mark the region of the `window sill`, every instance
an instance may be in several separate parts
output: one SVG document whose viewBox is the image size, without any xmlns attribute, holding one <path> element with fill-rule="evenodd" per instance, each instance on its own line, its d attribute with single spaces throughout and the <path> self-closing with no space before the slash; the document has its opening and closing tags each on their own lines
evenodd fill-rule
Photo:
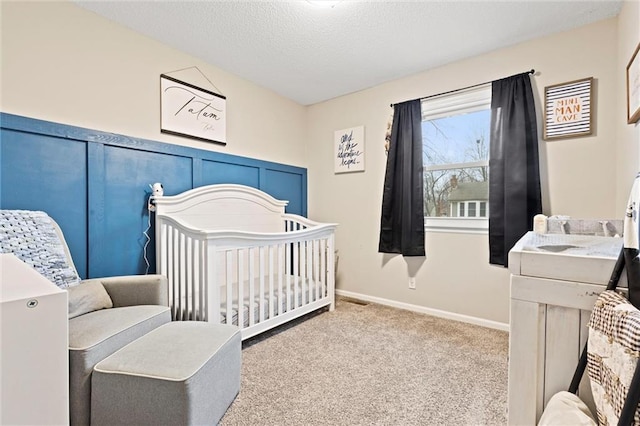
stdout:
<svg viewBox="0 0 640 426">
<path fill-rule="evenodd" d="M 488 234 L 488 218 L 462 218 L 440 217 L 425 217 L 425 231 L 428 232 L 464 233 L 479 234 Z"/>
</svg>

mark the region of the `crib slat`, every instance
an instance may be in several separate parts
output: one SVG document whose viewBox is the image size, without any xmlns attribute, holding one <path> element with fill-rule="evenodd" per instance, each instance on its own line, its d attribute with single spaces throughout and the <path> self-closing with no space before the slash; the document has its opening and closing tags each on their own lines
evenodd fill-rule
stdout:
<svg viewBox="0 0 640 426">
<path fill-rule="evenodd" d="M 286 261 L 287 258 L 286 253 L 287 245 L 278 245 L 278 305 L 278 313 L 282 314 L 286 306 L 285 302 L 283 289 L 286 282 L 285 275 L 285 267 L 288 263 Z"/>
<path fill-rule="evenodd" d="M 233 256 L 233 252 L 229 249 L 226 253 L 226 267 L 225 271 L 226 279 L 226 324 L 233 324 L 232 320 L 233 316 L 233 311 L 232 300 L 233 296 L 232 292 L 233 288 L 233 278 L 232 274 Z"/>
<path fill-rule="evenodd" d="M 160 257 L 155 261 L 160 263 L 160 273 L 166 277 L 169 282 L 168 300 L 171 307 L 171 318 L 175 318 L 175 314 L 173 304 L 173 286 L 171 282 L 171 262 L 169 262 L 171 249 L 171 234 L 169 225 L 162 223 L 160 230 Z M 155 244 L 158 244 L 157 240 Z"/>
<path fill-rule="evenodd" d="M 264 304 L 266 300 L 265 296 L 265 272 L 266 274 L 265 265 L 265 247 L 261 246 L 259 249 L 259 265 L 258 269 L 259 283 L 259 321 L 261 322 L 265 320 L 265 308 Z"/>
<path fill-rule="evenodd" d="M 249 291 L 248 300 L 249 326 L 254 325 L 255 321 L 255 314 L 254 310 L 255 300 L 255 285 L 254 256 L 256 255 L 255 248 L 248 248 L 248 271 L 249 279 L 248 277 Z"/>
<path fill-rule="evenodd" d="M 169 225 L 167 228 L 167 242 L 166 265 L 167 269 L 166 272 L 166 276 L 169 282 L 169 301 L 171 308 L 172 319 L 176 320 L 175 303 L 175 292 L 173 280 L 173 264 L 172 260 L 173 256 L 172 254 L 174 249 L 173 246 L 173 230 Z"/>
<path fill-rule="evenodd" d="M 180 233 L 179 240 L 179 283 L 181 291 L 182 301 L 182 311 L 181 316 L 182 320 L 189 320 L 189 313 L 188 309 L 189 305 L 188 296 L 188 289 L 186 281 L 186 269 L 185 265 L 186 259 L 186 236 L 182 233 Z"/>
<path fill-rule="evenodd" d="M 321 294 L 324 299 L 326 292 L 325 294 L 326 284 L 326 277 L 328 274 L 326 260 L 327 255 L 328 251 L 327 243 L 326 239 L 322 239 L 322 249 L 320 254 L 321 258 L 321 273 L 320 280 Z"/>
<path fill-rule="evenodd" d="M 204 260 L 201 253 L 200 248 L 200 242 L 194 238 L 193 242 L 193 246 L 194 258 L 192 267 L 193 269 L 193 279 L 194 297 L 196 308 L 195 314 L 196 320 L 201 321 L 203 320 L 201 312 L 202 311 L 201 296 L 202 292 L 200 283 L 201 277 L 201 272 L 200 265 Z"/>
<path fill-rule="evenodd" d="M 180 259 L 180 250 L 179 243 L 180 235 L 178 230 L 174 229 L 173 263 L 174 263 L 173 271 L 173 275 L 175 294 L 174 294 L 176 301 L 176 317 L 178 320 L 182 320 L 182 290 L 180 286 L 179 274 L 180 272 L 179 257 Z"/>
<path fill-rule="evenodd" d="M 311 240 L 307 242 L 308 246 L 307 257 L 307 287 L 308 299 L 309 303 L 310 303 L 316 300 L 315 291 L 315 285 L 314 281 L 315 271 L 315 264 L 316 242 L 315 240 Z"/>
<path fill-rule="evenodd" d="M 286 299 L 286 305 L 284 302 L 283 305 L 285 306 L 284 311 L 287 312 L 291 310 L 291 304 L 290 291 L 291 293 L 290 284 L 291 279 L 292 257 L 292 247 L 291 249 L 292 244 L 285 244 L 285 263 L 284 280 L 284 291 Z"/>
<path fill-rule="evenodd" d="M 192 259 L 191 248 L 191 239 L 188 235 L 183 235 L 184 249 L 182 262 L 183 268 L 183 274 L 182 272 L 185 290 L 185 308 L 186 310 L 185 315 L 187 320 L 193 320 L 193 307 L 193 293 L 191 287 L 192 282 L 191 275 L 190 259 Z"/>
<path fill-rule="evenodd" d="M 238 275 L 237 284 L 237 324 L 239 328 L 244 328 L 244 264 L 244 256 L 245 250 L 236 249 L 237 257 L 237 277 Z"/>
<path fill-rule="evenodd" d="M 194 297 L 196 308 L 195 316 L 197 321 L 203 321 L 202 310 L 202 288 L 201 282 L 202 278 L 201 273 L 202 272 L 201 265 L 205 260 L 202 254 L 201 247 L 201 243 L 198 239 L 194 239 L 193 244 L 194 259 L 192 267 L 193 267 L 193 279 Z"/>
<path fill-rule="evenodd" d="M 307 303 L 306 296 L 305 288 L 307 275 L 307 270 L 306 265 L 307 259 L 306 255 L 308 242 L 299 242 L 300 252 L 299 256 L 300 264 L 300 269 L 298 285 L 296 287 L 300 292 L 298 296 L 297 295 L 298 307 Z"/>
<path fill-rule="evenodd" d="M 274 266 L 274 252 L 276 249 L 276 247 L 272 245 L 268 247 L 268 262 L 267 269 L 269 272 L 268 276 L 269 280 L 269 318 L 274 318 L 274 277 L 276 273 Z"/>
<path fill-rule="evenodd" d="M 183 320 L 189 320 L 189 311 L 188 288 L 186 278 L 186 265 L 185 267 L 186 259 L 186 236 L 182 233 L 180 233 L 179 240 L 179 256 L 180 260 L 179 267 L 179 281 L 182 294 L 182 314 L 181 316 Z"/>
<path fill-rule="evenodd" d="M 291 276 L 293 284 L 293 288 L 288 288 L 289 292 L 288 297 L 288 302 L 292 302 L 294 310 L 298 305 L 298 286 L 299 264 L 299 251 L 300 249 L 299 242 L 295 242 L 292 249 L 293 261 L 293 271 Z M 289 310 L 293 309 L 290 305 Z M 293 295 L 290 293 L 293 292 Z"/>
<path fill-rule="evenodd" d="M 206 263 L 208 258 L 206 254 L 207 252 L 206 247 L 206 243 L 207 242 L 203 241 L 198 244 L 199 249 L 198 264 L 198 284 L 199 298 L 198 298 L 200 310 L 199 313 L 200 315 L 199 320 L 204 321 L 208 320 L 207 310 L 205 304 L 206 299 L 207 301 L 207 289 L 208 287 L 206 277 Z"/>
<path fill-rule="evenodd" d="M 309 283 L 309 294 L 313 294 L 313 301 L 320 299 L 320 295 L 318 292 L 318 276 L 320 275 L 320 271 L 318 259 L 318 255 L 320 252 L 320 240 L 313 240 L 313 258 L 312 262 L 313 266 L 312 276 Z M 313 282 L 313 285 L 310 283 Z"/>
<path fill-rule="evenodd" d="M 188 265 L 187 284 L 190 285 L 190 297 L 192 306 L 191 313 L 191 320 L 198 320 L 198 315 L 197 311 L 198 307 L 197 300 L 197 291 L 196 276 L 197 278 L 196 259 L 197 255 L 196 250 L 196 246 L 195 242 L 193 238 L 189 237 L 189 251 L 188 249 L 189 255 L 187 259 L 189 260 Z"/>
<path fill-rule="evenodd" d="M 185 289 L 186 299 L 186 315 L 188 320 L 193 320 L 193 309 L 194 307 L 193 302 L 193 298 L 191 272 L 191 238 L 185 234 L 184 239 L 185 244 L 184 247 L 184 257 L 183 262 L 184 270 L 183 272 Z"/>
<path fill-rule="evenodd" d="M 157 252 L 158 252 L 156 260 L 157 272 L 162 275 L 167 276 L 167 272 L 166 270 L 168 261 L 166 261 L 167 243 L 166 233 L 167 225 L 163 222 L 156 226 L 160 226 L 159 227 L 158 237 L 156 242 L 157 246 Z"/>
<path fill-rule="evenodd" d="M 328 244 L 327 257 L 327 263 L 329 271 L 327 274 L 327 297 L 332 301 L 329 307 L 330 311 L 333 311 L 335 307 L 335 273 L 334 275 L 335 267 L 334 261 L 335 259 L 335 237 L 332 233 L 327 239 Z"/>
<path fill-rule="evenodd" d="M 182 292 L 181 292 L 179 276 L 180 271 L 179 258 L 180 258 L 179 241 L 180 235 L 178 230 L 174 229 L 173 253 L 173 257 L 172 262 L 174 264 L 173 269 L 173 283 L 175 292 L 174 295 L 176 303 L 176 319 L 182 321 Z"/>
<path fill-rule="evenodd" d="M 307 285 L 307 281 L 309 277 L 308 266 L 309 258 L 308 254 L 310 241 L 301 241 L 300 244 L 300 274 L 299 283 L 300 293 L 300 304 L 305 305 L 309 296 L 308 295 L 305 289 Z"/>
<path fill-rule="evenodd" d="M 172 276 L 174 291 L 174 305 L 176 310 L 175 313 L 175 317 L 178 321 L 182 319 L 181 314 L 181 293 L 179 283 L 179 237 L 178 230 L 174 228 L 173 233 L 173 243 L 172 247 L 173 253 L 172 259 L 173 267 L 173 272 Z"/>
<path fill-rule="evenodd" d="M 312 272 L 313 256 L 312 258 L 313 241 L 307 241 L 306 244 L 307 249 L 306 258 L 306 280 L 303 284 L 307 290 L 305 291 L 306 297 L 305 304 L 313 301 L 312 278 Z"/>
<path fill-rule="evenodd" d="M 192 320 L 199 320 L 199 316 L 198 311 L 199 307 L 198 302 L 197 273 L 198 273 L 197 266 L 197 245 L 195 240 L 191 237 L 189 237 L 189 249 L 190 255 L 188 265 L 188 269 L 189 273 L 188 275 L 187 282 L 190 287 L 190 296 L 192 307 L 191 315 Z"/>
<path fill-rule="evenodd" d="M 316 278 L 316 283 L 318 298 L 322 298 L 322 279 L 324 275 L 323 264 L 323 256 L 322 254 L 324 250 L 323 240 L 319 238 L 318 243 L 317 264 L 318 270 Z"/>
<path fill-rule="evenodd" d="M 190 274 L 189 270 L 190 258 L 189 236 L 183 234 L 182 238 L 183 242 L 182 255 L 182 280 L 184 288 L 184 293 L 185 303 L 184 301 L 185 316 L 187 320 L 193 320 L 193 302 L 191 298 L 192 295 L 191 290 L 191 282 L 189 279 Z"/>
</svg>

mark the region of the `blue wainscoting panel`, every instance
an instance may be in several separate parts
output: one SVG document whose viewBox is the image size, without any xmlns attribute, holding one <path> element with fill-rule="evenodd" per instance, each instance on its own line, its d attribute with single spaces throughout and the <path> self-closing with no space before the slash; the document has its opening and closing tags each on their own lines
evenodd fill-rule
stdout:
<svg viewBox="0 0 640 426">
<path fill-rule="evenodd" d="M 0 209 L 43 210 L 58 223 L 63 231 L 79 274 L 83 277 L 87 277 L 87 223 L 86 216 L 87 194 L 86 142 L 40 135 L 31 135 L 25 138 L 23 133 L 14 131 L 3 131 L 0 139 L 2 186 L 0 202 Z"/>
<path fill-rule="evenodd" d="M 45 210 L 61 225 L 80 275 L 84 278 L 146 273 L 145 248 L 150 272 L 155 272 L 154 220 L 149 218 L 147 204 L 151 183 L 162 182 L 168 196 L 199 186 L 216 183 L 238 183 L 258 188 L 277 198 L 291 201 L 286 211 L 307 216 L 307 172 L 304 168 L 158 142 L 44 121 L 0 112 L 0 208 Z M 153 227 L 146 233 L 152 238 L 148 243 L 144 233 L 150 222 Z"/>
<path fill-rule="evenodd" d="M 272 169 L 266 169 L 264 173 L 264 180 L 262 190 L 268 193 L 278 199 L 290 201 L 286 208 L 286 212 L 305 216 L 307 215 L 306 196 L 307 189 L 306 186 L 306 177 L 292 171 L 287 171 Z"/>
<path fill-rule="evenodd" d="M 203 185 L 227 183 L 239 184 L 259 188 L 260 180 L 260 169 L 259 165 L 245 165 L 204 160 L 202 163 L 202 175 Z"/>
<path fill-rule="evenodd" d="M 91 236 L 89 249 L 92 276 L 125 275 L 135 271 L 145 272 L 146 266 L 144 258 L 141 254 L 147 241 L 144 233 L 149 224 L 147 203 L 151 190 L 149 184 L 155 182 L 168 182 L 166 195 L 173 195 L 192 188 L 192 158 L 106 145 L 104 153 L 104 204 L 103 224 L 93 218 L 89 226 L 102 227 L 102 231 Z M 147 246 L 147 260 L 153 265 L 155 247 L 152 243 Z M 152 238 L 151 230 L 146 233 Z"/>
</svg>

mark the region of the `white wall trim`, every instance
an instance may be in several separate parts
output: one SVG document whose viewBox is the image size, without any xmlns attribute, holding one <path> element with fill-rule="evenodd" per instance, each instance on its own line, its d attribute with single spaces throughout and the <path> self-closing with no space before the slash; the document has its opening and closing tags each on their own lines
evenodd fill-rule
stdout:
<svg viewBox="0 0 640 426">
<path fill-rule="evenodd" d="M 441 318 L 453 320 L 499 330 L 505 331 L 509 332 L 509 324 L 461 314 L 410 304 L 353 292 L 339 289 L 335 290 L 336 295 L 383 305 L 406 310 L 430 315 Z"/>
<path fill-rule="evenodd" d="M 431 217 L 425 216 L 425 231 L 430 232 L 468 233 L 481 234 L 488 234 L 488 218 L 483 218 L 477 217 L 473 218 L 465 217 Z"/>
</svg>

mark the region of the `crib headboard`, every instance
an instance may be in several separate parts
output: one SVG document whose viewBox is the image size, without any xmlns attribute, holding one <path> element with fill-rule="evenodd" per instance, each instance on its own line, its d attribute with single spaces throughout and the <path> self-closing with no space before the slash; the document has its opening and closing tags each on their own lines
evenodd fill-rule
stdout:
<svg viewBox="0 0 640 426">
<path fill-rule="evenodd" d="M 219 230 L 230 230 L 271 233 L 284 231 L 282 216 L 289 201 L 278 200 L 264 192 L 248 186 L 233 184 L 218 184 L 198 187 L 177 195 L 159 197 L 155 199 L 157 217 L 166 216 L 176 218 L 193 228 L 212 231 Z"/>
</svg>

